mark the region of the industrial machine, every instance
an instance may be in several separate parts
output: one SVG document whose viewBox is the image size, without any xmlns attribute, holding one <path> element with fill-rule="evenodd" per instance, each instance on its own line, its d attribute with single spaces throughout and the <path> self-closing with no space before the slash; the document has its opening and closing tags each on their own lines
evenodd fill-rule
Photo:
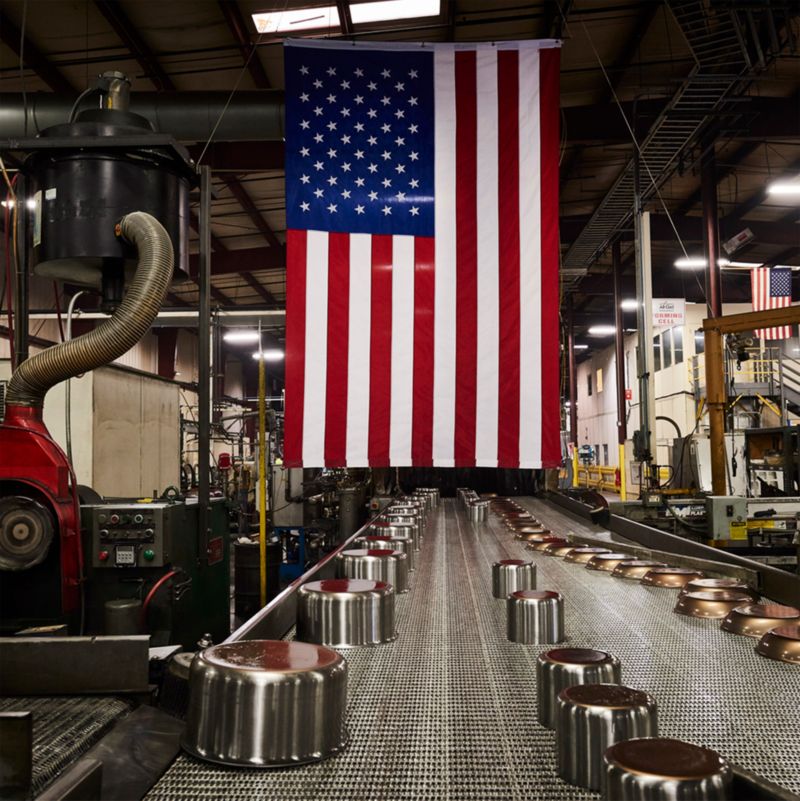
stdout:
<svg viewBox="0 0 800 801">
<path fill-rule="evenodd" d="M 78 102 L 66 122 L 45 130 L 35 139 L 17 141 L 0 155 L 20 165 L 8 200 L 29 199 L 12 204 L 21 252 L 20 266 L 32 262 L 38 275 L 90 288 L 100 294 L 103 308 L 114 313 L 96 329 L 27 358 L 27 270 L 18 265 L 17 324 L 23 333 L 15 344 L 17 364 L 5 392 L 5 412 L 0 428 L 0 630 L 5 633 L 47 624 L 68 624 L 71 633 L 131 633 L 148 630 L 156 641 L 193 645 L 205 631 L 222 638 L 228 631 L 228 535 L 223 502 L 208 505 L 177 498 L 141 502 L 137 499 L 105 501 L 87 488 L 79 487 L 70 461 L 44 425 L 42 414 L 46 393 L 58 383 L 112 362 L 133 347 L 152 326 L 172 281 L 186 276 L 188 263 L 188 196 L 196 172 L 185 150 L 128 109 L 129 81 L 119 73 L 106 73 L 84 96 L 98 99 L 96 106 L 76 114 Z"/>
</svg>

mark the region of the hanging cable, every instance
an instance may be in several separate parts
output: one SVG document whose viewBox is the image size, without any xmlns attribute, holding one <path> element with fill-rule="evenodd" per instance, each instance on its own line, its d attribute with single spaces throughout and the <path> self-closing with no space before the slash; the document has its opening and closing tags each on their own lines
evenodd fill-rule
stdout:
<svg viewBox="0 0 800 801">
<path fill-rule="evenodd" d="M 65 429 L 66 451 L 69 462 L 73 464 L 71 428 L 71 390 L 72 380 L 71 378 L 66 381 L 65 394 Z M 72 321 L 76 301 L 81 296 L 88 293 L 83 290 L 78 292 L 71 298 L 67 312 L 67 320 L 66 337 L 65 341 L 72 339 Z"/>
</svg>

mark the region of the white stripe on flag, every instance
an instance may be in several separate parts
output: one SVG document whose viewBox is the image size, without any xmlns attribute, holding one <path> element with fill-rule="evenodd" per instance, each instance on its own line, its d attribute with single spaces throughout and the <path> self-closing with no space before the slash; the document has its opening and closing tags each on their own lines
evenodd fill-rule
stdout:
<svg viewBox="0 0 800 801">
<path fill-rule="evenodd" d="M 498 196 L 498 107 L 497 50 L 479 50 L 476 56 L 477 78 L 477 262 L 477 373 L 476 398 L 476 466 L 497 467 L 498 459 L 499 333 L 499 249 Z"/>
<path fill-rule="evenodd" d="M 390 464 L 404 466 L 411 463 L 411 444 L 413 401 L 414 287 L 415 248 L 413 236 L 399 235 L 393 237 L 392 283 L 392 313 L 390 431 Z"/>
<path fill-rule="evenodd" d="M 456 326 L 456 259 L 455 203 L 456 197 L 455 170 L 455 95 L 454 52 L 436 49 L 434 57 L 434 98 L 436 113 L 435 138 L 435 282 L 434 327 L 433 462 L 435 466 L 450 467 L 454 465 Z"/>
<path fill-rule="evenodd" d="M 523 454 L 541 453 L 541 431 L 542 421 L 541 394 L 543 390 L 541 379 L 541 192 L 539 118 L 540 106 L 540 75 L 538 50 L 522 50 L 519 54 L 519 95 L 522 100 L 519 110 L 519 133 L 520 165 L 519 187 L 520 209 L 520 461 L 520 468 L 533 468 L 542 466 L 540 462 L 524 461 Z M 555 388 L 543 388 L 548 392 Z"/>
<path fill-rule="evenodd" d="M 303 422 L 303 464 L 307 467 L 324 467 L 325 421 L 327 370 L 328 251 L 328 232 L 308 231 L 307 236 L 306 328 L 305 353 L 305 377 Z"/>
<path fill-rule="evenodd" d="M 348 375 L 342 377 L 342 382 L 347 381 L 347 429 L 346 452 L 348 466 L 364 467 L 369 465 L 368 454 L 370 381 L 371 272 L 371 234 L 351 234 L 350 239 L 350 253 Z"/>
</svg>

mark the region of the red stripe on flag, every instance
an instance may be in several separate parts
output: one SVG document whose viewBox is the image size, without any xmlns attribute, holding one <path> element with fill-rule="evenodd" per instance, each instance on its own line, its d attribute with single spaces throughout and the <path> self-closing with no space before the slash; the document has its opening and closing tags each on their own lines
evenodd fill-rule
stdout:
<svg viewBox="0 0 800 801">
<path fill-rule="evenodd" d="M 327 357 L 325 447 L 325 466 L 342 466 L 346 464 L 348 369 L 349 292 L 350 260 L 350 236 L 343 233 L 329 233 L 328 272 Z"/>
<path fill-rule="evenodd" d="M 559 374 L 559 330 L 558 326 L 559 286 L 558 280 L 559 234 L 558 215 L 559 203 L 559 70 L 560 49 L 540 49 L 540 159 L 541 181 L 541 256 L 542 340 L 541 344 L 542 362 L 542 463 L 544 467 L 557 467 L 561 459 L 560 437 Z"/>
<path fill-rule="evenodd" d="M 307 242 L 305 231 L 287 230 L 286 318 L 286 350 L 285 373 L 286 409 L 284 435 L 284 465 L 291 467 L 302 466 L 305 360 L 306 296 L 306 264 Z"/>
<path fill-rule="evenodd" d="M 456 134 L 456 366 L 454 455 L 456 467 L 475 466 L 476 431 L 477 331 L 477 135 L 476 52 L 462 51 L 455 53 Z"/>
<path fill-rule="evenodd" d="M 434 239 L 430 237 L 416 237 L 415 242 L 413 380 L 412 445 L 412 463 L 417 466 L 432 466 L 433 433 L 434 337 L 435 271 L 434 267 L 435 255 Z"/>
<path fill-rule="evenodd" d="M 518 51 L 508 50 L 498 52 L 498 162 L 501 166 L 498 178 L 499 213 L 499 277 L 498 450 L 498 464 L 504 467 L 519 467 L 520 403 L 520 250 L 519 205 L 519 64 Z"/>
<path fill-rule="evenodd" d="M 372 240 L 370 379 L 370 401 L 368 447 L 368 458 L 371 466 L 388 466 L 390 461 L 391 379 L 392 305 L 392 260 L 393 252 L 391 235 L 373 235 Z"/>
</svg>

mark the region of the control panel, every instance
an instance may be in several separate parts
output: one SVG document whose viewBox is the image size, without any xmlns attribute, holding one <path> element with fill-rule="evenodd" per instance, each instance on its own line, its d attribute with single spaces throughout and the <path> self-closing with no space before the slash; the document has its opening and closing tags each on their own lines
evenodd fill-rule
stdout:
<svg viewBox="0 0 800 801">
<path fill-rule="evenodd" d="M 171 505 L 165 502 L 154 502 L 129 503 L 83 506 L 91 515 L 92 566 L 96 568 L 161 567 L 170 562 L 171 541 L 169 520 Z"/>
</svg>

